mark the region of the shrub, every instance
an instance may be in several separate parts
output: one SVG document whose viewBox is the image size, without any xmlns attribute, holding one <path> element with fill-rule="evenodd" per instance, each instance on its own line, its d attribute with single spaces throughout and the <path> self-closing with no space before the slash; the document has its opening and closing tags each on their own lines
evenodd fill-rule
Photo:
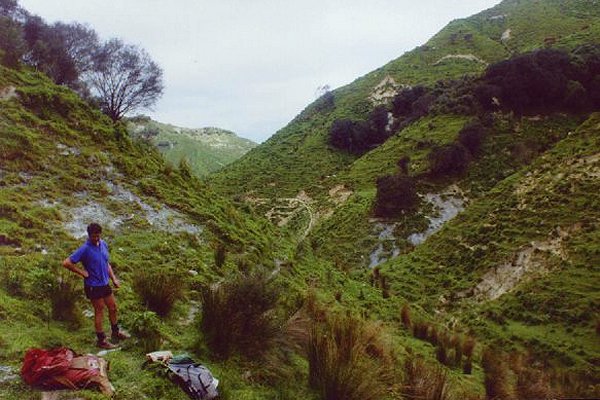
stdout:
<svg viewBox="0 0 600 400">
<path fill-rule="evenodd" d="M 259 356 L 266 351 L 277 333 L 276 321 L 272 312 L 279 297 L 279 291 L 267 277 L 266 273 L 255 273 L 248 276 L 237 276 L 234 280 L 211 287 L 206 287 L 201 291 L 202 301 L 202 310 L 200 326 L 207 344 L 212 353 L 218 358 L 225 359 L 236 353 L 249 358 Z"/>
<path fill-rule="evenodd" d="M 548 399 L 556 397 L 550 386 L 547 375 L 543 371 L 530 367 L 524 367 L 517 372 L 517 379 L 515 387 L 516 397 L 520 399 Z"/>
<path fill-rule="evenodd" d="M 189 180 L 193 175 L 193 173 L 191 165 L 187 158 L 183 157 L 184 158 L 181 158 L 178 165 L 178 169 L 180 174 L 184 179 Z"/>
<path fill-rule="evenodd" d="M 502 105 L 518 113 L 542 111 L 548 111 L 560 107 L 563 101 L 569 76 L 573 74 L 573 69 L 568 54 L 561 51 L 550 49 L 544 49 L 518 56 L 514 58 L 491 65 L 486 71 L 483 82 L 500 88 Z"/>
<path fill-rule="evenodd" d="M 330 128 L 329 135 L 329 144 L 334 147 L 355 154 L 359 155 L 384 142 L 392 133 L 391 129 L 388 129 L 388 112 L 386 108 L 381 105 L 372 110 L 368 117 L 367 121 L 354 121 L 347 119 L 339 119 L 334 121 Z"/>
<path fill-rule="evenodd" d="M 475 120 L 468 123 L 462 128 L 458 135 L 458 142 L 464 146 L 473 156 L 477 155 L 479 152 L 485 136 L 485 129 L 479 121 Z"/>
<path fill-rule="evenodd" d="M 367 126 L 364 122 L 361 123 L 346 119 L 334 120 L 330 129 L 329 140 L 329 144 L 335 147 L 355 154 L 359 154 L 365 146 L 364 143 L 364 132 L 368 130 Z"/>
<path fill-rule="evenodd" d="M 456 339 L 454 342 L 454 366 L 458 367 L 459 368 L 461 367 L 463 352 L 462 353 L 463 347 L 462 342 L 460 338 L 461 337 L 456 336 L 455 335 Z"/>
<path fill-rule="evenodd" d="M 471 357 L 467 357 L 463 363 L 462 369 L 463 367 L 463 373 L 469 375 L 472 373 L 472 359 Z"/>
<path fill-rule="evenodd" d="M 581 83 L 577 81 L 569 81 L 567 85 L 564 101 L 565 107 L 569 110 L 575 112 L 586 108 L 588 97 L 588 95 L 585 89 Z"/>
<path fill-rule="evenodd" d="M 392 175 L 378 178 L 376 183 L 377 187 L 377 191 L 375 200 L 374 211 L 375 215 L 382 217 L 394 217 L 405 211 L 413 209 L 418 205 L 419 199 L 416 191 L 416 187 L 414 178 L 404 175 Z"/>
<path fill-rule="evenodd" d="M 404 89 L 397 94 L 394 98 L 392 102 L 392 112 L 394 116 L 399 117 L 409 117 L 413 115 L 415 103 L 421 98 L 425 96 L 430 90 L 423 86 L 416 86 L 414 87 Z"/>
<path fill-rule="evenodd" d="M 321 113 L 325 113 L 330 111 L 334 108 L 335 104 L 335 97 L 332 91 L 327 91 L 320 97 L 314 102 L 314 107 L 316 112 Z"/>
<path fill-rule="evenodd" d="M 442 364 L 447 365 L 448 363 L 448 359 L 447 350 L 444 344 L 440 342 L 436 348 L 436 359 Z"/>
<path fill-rule="evenodd" d="M 384 142 L 390 134 L 386 130 L 389 121 L 388 116 L 388 110 L 383 106 L 377 106 L 373 110 L 369 115 L 368 121 L 372 130 L 371 135 L 372 137 L 367 141 L 371 144 L 379 144 Z"/>
<path fill-rule="evenodd" d="M 413 324 L 413 335 L 414 337 L 422 340 L 426 340 L 428 337 L 428 333 L 430 325 L 429 323 L 421 321 L 415 321 Z"/>
<path fill-rule="evenodd" d="M 429 155 L 430 172 L 434 177 L 438 177 L 465 173 L 471 158 L 468 150 L 460 143 L 452 143 L 437 148 L 431 151 Z"/>
<path fill-rule="evenodd" d="M 463 347 L 462 352 L 465 356 L 469 358 L 472 357 L 474 349 L 476 344 L 475 340 L 471 337 L 467 337 L 463 343 Z"/>
<path fill-rule="evenodd" d="M 160 316 L 163 317 L 169 314 L 173 307 L 176 301 L 183 297 L 185 286 L 185 277 L 183 272 L 174 268 L 164 267 L 139 270 L 137 271 L 134 278 L 133 288 L 138 294 L 146 306 Z"/>
<path fill-rule="evenodd" d="M 14 296 L 23 297 L 26 293 L 25 289 L 26 281 L 26 275 L 24 270 L 19 268 L 9 268 L 8 267 L 0 269 L 1 275 L 1 280 L 4 287 L 9 295 Z"/>
<path fill-rule="evenodd" d="M 130 314 L 128 320 L 128 326 L 131 332 L 138 342 L 143 352 L 147 353 L 158 350 L 160 350 L 163 337 L 161 330 L 161 325 L 156 313 L 149 311 L 145 311 L 145 312 Z"/>
<path fill-rule="evenodd" d="M 309 385 L 318 392 L 323 399 L 330 400 L 344 399 L 349 400 L 370 400 L 381 399 L 386 395 L 388 386 L 393 380 L 392 372 L 395 359 L 389 346 L 383 338 L 380 326 L 349 316 L 344 317 L 332 316 L 323 325 L 315 324 L 311 331 L 308 348 L 309 374 Z"/>
</svg>

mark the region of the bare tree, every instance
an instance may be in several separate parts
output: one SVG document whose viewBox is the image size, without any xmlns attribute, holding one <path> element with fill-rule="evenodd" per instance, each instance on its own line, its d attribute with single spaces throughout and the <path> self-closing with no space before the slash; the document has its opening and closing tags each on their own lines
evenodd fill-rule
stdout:
<svg viewBox="0 0 600 400">
<path fill-rule="evenodd" d="M 133 45 L 127 45 L 118 39 L 111 39 L 102 46 L 94 56 L 94 64 L 92 70 L 85 74 L 85 80 L 88 84 L 92 92 L 97 98 L 103 111 L 114 121 L 120 120 L 123 116 L 132 111 L 152 107 L 163 93 L 162 70 L 150 57 L 145 50 Z"/>
</svg>

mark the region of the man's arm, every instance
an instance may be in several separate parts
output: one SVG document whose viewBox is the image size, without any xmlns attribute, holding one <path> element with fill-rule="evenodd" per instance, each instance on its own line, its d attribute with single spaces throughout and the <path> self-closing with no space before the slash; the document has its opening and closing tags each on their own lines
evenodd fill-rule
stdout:
<svg viewBox="0 0 600 400">
<path fill-rule="evenodd" d="M 120 282 L 119 280 L 114 273 L 112 267 L 110 263 L 108 263 L 108 270 L 109 276 L 113 283 L 116 288 L 119 288 L 120 286 Z"/>
<path fill-rule="evenodd" d="M 79 268 L 73 263 L 69 257 L 63 261 L 63 267 L 64 267 L 77 274 L 86 279 L 89 275 L 87 271 L 83 269 Z"/>
</svg>

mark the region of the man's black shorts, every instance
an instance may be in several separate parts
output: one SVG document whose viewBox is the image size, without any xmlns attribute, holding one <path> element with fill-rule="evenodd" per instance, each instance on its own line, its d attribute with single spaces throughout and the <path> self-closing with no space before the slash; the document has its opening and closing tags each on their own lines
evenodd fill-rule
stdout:
<svg viewBox="0 0 600 400">
<path fill-rule="evenodd" d="M 84 285 L 84 290 L 87 298 L 91 300 L 97 299 L 104 298 L 112 294 L 112 290 L 110 286 L 111 285 L 99 286 L 92 286 Z"/>
</svg>

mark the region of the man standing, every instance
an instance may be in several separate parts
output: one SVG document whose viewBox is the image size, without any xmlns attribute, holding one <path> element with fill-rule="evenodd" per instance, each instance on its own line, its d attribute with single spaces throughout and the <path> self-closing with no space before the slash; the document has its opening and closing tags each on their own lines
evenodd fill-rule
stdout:
<svg viewBox="0 0 600 400">
<path fill-rule="evenodd" d="M 109 278 L 117 289 L 121 284 L 114 274 L 109 261 L 109 252 L 107 244 L 100 238 L 102 231 L 101 226 L 95 222 L 87 226 L 88 240 L 83 245 L 62 262 L 64 267 L 84 278 L 84 290 L 87 298 L 91 301 L 94 311 L 94 322 L 97 339 L 97 346 L 106 349 L 111 349 L 118 346 L 108 341 L 103 330 L 103 323 L 104 307 L 108 309 L 112 332 L 111 340 L 115 342 L 129 338 L 128 334 L 119 328 L 116 301 L 109 283 Z M 84 269 L 79 268 L 75 265 L 80 262 L 84 265 Z"/>
</svg>

